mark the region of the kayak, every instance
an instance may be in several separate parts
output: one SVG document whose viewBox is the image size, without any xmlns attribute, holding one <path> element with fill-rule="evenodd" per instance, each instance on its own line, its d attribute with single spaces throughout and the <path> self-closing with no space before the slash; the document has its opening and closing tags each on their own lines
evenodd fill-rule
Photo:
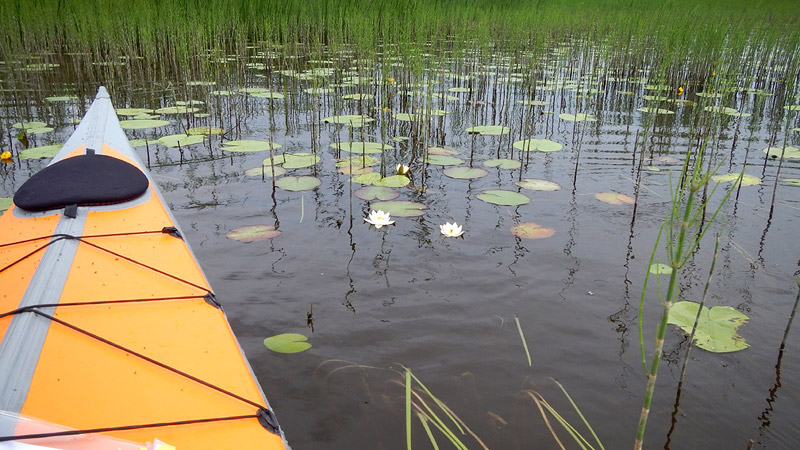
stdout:
<svg viewBox="0 0 800 450">
<path fill-rule="evenodd" d="M 252 449 L 287 449 L 283 433 L 211 287 L 157 187 L 127 140 L 106 90 L 101 86 L 88 112 L 50 164 L 18 187 L 13 205 L 0 216 L 0 448 L 101 448 Z"/>
</svg>

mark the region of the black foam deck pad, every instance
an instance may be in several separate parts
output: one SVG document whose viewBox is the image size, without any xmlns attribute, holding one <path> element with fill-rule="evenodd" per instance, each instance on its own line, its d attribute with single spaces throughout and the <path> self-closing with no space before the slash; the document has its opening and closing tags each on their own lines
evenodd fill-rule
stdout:
<svg viewBox="0 0 800 450">
<path fill-rule="evenodd" d="M 85 206 L 115 204 L 135 199 L 145 193 L 149 185 L 147 177 L 136 167 L 124 161 L 106 155 L 82 155 L 62 160 L 49 166 L 34 175 L 19 188 L 14 197 L 14 202 L 19 208 L 34 212 L 58 209 L 71 205 Z"/>
</svg>

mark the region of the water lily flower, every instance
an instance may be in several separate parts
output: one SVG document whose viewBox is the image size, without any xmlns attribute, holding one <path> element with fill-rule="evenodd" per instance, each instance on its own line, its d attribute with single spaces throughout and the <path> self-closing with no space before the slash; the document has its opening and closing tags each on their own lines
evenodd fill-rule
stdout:
<svg viewBox="0 0 800 450">
<path fill-rule="evenodd" d="M 387 81 L 390 82 L 390 83 L 395 81 L 396 80 L 392 77 L 387 78 Z"/>
<path fill-rule="evenodd" d="M 397 164 L 396 169 L 397 174 L 402 175 L 406 175 L 408 174 L 410 169 L 409 166 L 402 164 Z"/>
<path fill-rule="evenodd" d="M 7 151 L 3 151 L 5 152 L 0 153 L 0 160 L 7 161 L 5 160 L 9 160 L 13 157 L 12 156 L 11 152 Z"/>
<path fill-rule="evenodd" d="M 462 226 L 458 225 L 456 221 L 451 224 L 448 222 L 440 226 L 441 233 L 447 237 L 457 237 L 461 236 L 464 232 L 462 229 Z"/>
<path fill-rule="evenodd" d="M 394 221 L 390 219 L 390 213 L 380 210 L 376 211 L 372 209 L 368 217 L 363 220 L 373 225 L 378 229 L 385 225 L 389 225 L 394 223 Z"/>
<path fill-rule="evenodd" d="M 677 91 L 677 92 L 679 96 L 683 94 L 684 90 L 683 87 L 679 87 Z"/>
</svg>

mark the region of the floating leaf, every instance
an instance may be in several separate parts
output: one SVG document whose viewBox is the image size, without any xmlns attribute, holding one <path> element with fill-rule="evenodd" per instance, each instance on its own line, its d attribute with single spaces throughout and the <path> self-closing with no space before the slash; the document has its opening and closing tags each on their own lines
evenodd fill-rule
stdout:
<svg viewBox="0 0 800 450">
<path fill-rule="evenodd" d="M 517 160 L 505 159 L 492 159 L 484 162 L 483 165 L 487 167 L 496 167 L 500 169 L 506 169 L 511 170 L 516 169 L 521 167 L 521 162 Z"/>
<path fill-rule="evenodd" d="M 192 113 L 196 112 L 200 110 L 199 108 L 191 107 L 183 105 L 174 106 L 161 108 L 155 110 L 155 113 L 162 114 L 183 114 Z"/>
<path fill-rule="evenodd" d="M 315 95 L 326 94 L 333 92 L 333 89 L 327 88 L 308 88 L 304 90 L 304 91 L 309 94 Z"/>
<path fill-rule="evenodd" d="M 261 92 L 256 92 L 251 94 L 251 96 L 260 98 L 279 99 L 283 99 L 284 95 L 280 93 L 269 91 L 259 91 Z"/>
<path fill-rule="evenodd" d="M 438 155 L 434 154 L 433 155 L 429 154 L 426 160 L 428 164 L 444 166 L 456 166 L 464 163 L 464 160 L 453 156 Z"/>
<path fill-rule="evenodd" d="M 136 119 L 132 120 L 126 120 L 120 121 L 121 128 L 126 129 L 144 129 L 160 127 L 165 126 L 170 124 L 170 122 L 165 120 L 141 119 Z"/>
<path fill-rule="evenodd" d="M 13 203 L 13 198 L 7 197 L 0 197 L 0 211 L 4 211 L 10 208 Z"/>
<path fill-rule="evenodd" d="M 450 156 L 461 155 L 458 151 L 452 149 L 448 149 L 439 147 L 428 147 L 427 151 L 429 155 L 435 155 Z"/>
<path fill-rule="evenodd" d="M 187 132 L 188 135 L 222 135 L 225 131 L 221 128 L 217 127 L 199 126 L 201 127 L 196 127 L 188 129 Z"/>
<path fill-rule="evenodd" d="M 237 140 L 225 142 L 221 147 L 222 150 L 233 152 L 253 152 L 266 151 L 272 149 L 274 150 L 282 147 L 281 145 L 270 141 L 254 140 Z M 278 164 L 284 163 L 282 161 Z"/>
<path fill-rule="evenodd" d="M 284 159 L 283 168 L 288 169 L 294 169 L 314 166 L 320 160 L 319 156 L 309 153 L 303 153 L 299 152 L 297 153 L 284 153 Z"/>
<path fill-rule="evenodd" d="M 400 195 L 396 190 L 388 187 L 380 186 L 366 186 L 353 191 L 353 194 L 357 197 L 367 201 L 377 200 L 384 201 L 392 200 Z"/>
<path fill-rule="evenodd" d="M 309 176 L 300 176 L 298 177 L 289 176 L 276 179 L 275 184 L 279 187 L 288 191 L 300 191 L 311 190 L 321 185 L 321 180 L 315 177 Z"/>
<path fill-rule="evenodd" d="M 593 115 L 581 113 L 575 114 L 562 113 L 557 116 L 563 120 L 579 122 L 584 121 L 590 122 L 594 122 L 597 120 Z"/>
<path fill-rule="evenodd" d="M 488 135 L 501 135 L 506 134 L 510 132 L 510 128 L 502 126 L 496 125 L 487 125 L 483 126 L 476 126 L 467 128 L 465 131 L 470 134 L 478 134 L 483 136 Z"/>
<path fill-rule="evenodd" d="M 530 151 L 535 150 L 543 152 L 554 152 L 563 149 L 563 145 L 553 141 L 545 139 L 525 139 L 513 143 L 514 148 L 524 151 Z"/>
<path fill-rule="evenodd" d="M 656 263 L 649 266 L 649 271 L 651 274 L 655 274 L 670 275 L 673 271 L 672 267 L 668 265 L 660 263 Z"/>
<path fill-rule="evenodd" d="M 242 242 L 251 242 L 271 239 L 280 235 L 280 231 L 276 230 L 274 226 L 264 225 L 254 225 L 250 226 L 247 226 L 236 228 L 227 233 L 226 236 L 229 239 Z"/>
<path fill-rule="evenodd" d="M 342 99 L 349 100 L 369 100 L 374 98 L 373 94 L 364 93 L 362 94 L 350 94 L 344 95 L 343 94 Z"/>
<path fill-rule="evenodd" d="M 800 179 L 796 178 L 788 178 L 781 180 L 784 182 L 791 185 L 800 186 Z"/>
<path fill-rule="evenodd" d="M 522 223 L 515 226 L 510 229 L 511 233 L 521 238 L 528 239 L 541 239 L 550 237 L 555 234 L 555 229 L 544 227 L 535 223 L 528 222 L 526 223 Z"/>
<path fill-rule="evenodd" d="M 606 192 L 595 193 L 595 198 L 600 201 L 606 203 L 614 205 L 629 204 L 634 204 L 635 200 L 631 197 L 627 195 L 623 194 Z"/>
<path fill-rule="evenodd" d="M 371 172 L 373 173 L 368 173 L 359 175 L 351 178 L 351 182 L 359 183 L 366 185 L 371 185 L 376 182 L 380 181 L 381 177 L 380 173 Z"/>
<path fill-rule="evenodd" d="M 488 173 L 485 169 L 479 168 L 468 167 L 449 167 L 443 171 L 444 175 L 451 178 L 460 179 L 476 179 L 481 178 L 487 175 Z"/>
<path fill-rule="evenodd" d="M 380 160 L 374 157 L 367 155 L 351 154 L 349 158 L 346 157 L 341 159 L 337 160 L 336 167 L 347 167 L 351 166 L 358 167 L 366 167 L 376 165 L 380 163 Z"/>
<path fill-rule="evenodd" d="M 297 353 L 307 350 L 312 346 L 307 340 L 307 337 L 301 334 L 293 333 L 285 333 L 266 338 L 264 341 L 264 345 L 269 349 L 275 352 L 288 354 Z"/>
<path fill-rule="evenodd" d="M 116 111 L 117 115 L 124 116 L 136 116 L 146 114 L 150 114 L 154 113 L 154 109 L 142 108 L 117 108 Z"/>
<path fill-rule="evenodd" d="M 146 139 L 132 139 L 128 141 L 133 148 L 142 147 L 147 146 L 149 141 Z"/>
<path fill-rule="evenodd" d="M 348 152 L 357 154 L 361 153 L 372 154 L 377 154 L 382 152 L 382 150 L 390 150 L 393 148 L 388 145 L 375 142 L 343 142 L 338 144 L 330 144 L 331 147 L 337 149 Z"/>
<path fill-rule="evenodd" d="M 52 145 L 42 146 L 30 148 L 19 152 L 18 157 L 21 159 L 30 159 L 51 158 L 56 155 L 61 148 L 63 144 L 56 144 Z"/>
<path fill-rule="evenodd" d="M 396 217 L 414 217 L 426 214 L 427 206 L 423 204 L 409 201 L 382 201 L 380 202 L 374 202 L 370 204 L 370 208 L 374 210 L 381 210 L 387 212 Z"/>
<path fill-rule="evenodd" d="M 773 159 L 780 158 L 782 154 L 784 159 L 793 159 L 800 158 L 800 150 L 796 147 L 788 146 L 783 147 L 772 147 L 764 149 L 763 152 Z"/>
<path fill-rule="evenodd" d="M 536 100 L 518 100 L 517 103 L 525 105 L 534 106 L 546 106 L 548 102 Z"/>
<path fill-rule="evenodd" d="M 30 121 L 28 122 L 18 122 L 13 124 L 12 127 L 16 129 L 23 129 L 27 131 L 34 129 L 43 128 L 47 128 L 47 124 L 45 122 L 35 121 Z"/>
<path fill-rule="evenodd" d="M 403 187 L 409 184 L 410 180 L 407 176 L 403 175 L 392 175 L 394 176 L 389 176 L 372 183 L 375 186 L 379 186 L 392 188 L 396 188 Z"/>
<path fill-rule="evenodd" d="M 530 202 L 530 198 L 522 194 L 516 192 L 504 190 L 488 190 L 476 195 L 480 200 L 497 205 L 508 206 L 516 206 L 526 204 Z"/>
<path fill-rule="evenodd" d="M 466 87 L 452 87 L 448 89 L 449 92 L 456 93 L 466 93 L 471 92 L 471 89 Z"/>
<path fill-rule="evenodd" d="M 550 181 L 539 179 L 522 179 L 524 180 L 514 183 L 518 186 L 527 189 L 537 191 L 553 191 L 560 190 L 561 186 L 558 184 Z"/>
<path fill-rule="evenodd" d="M 322 123 L 327 123 L 348 125 L 354 127 L 360 127 L 367 123 L 374 121 L 374 119 L 368 116 L 360 115 L 335 115 L 337 116 L 332 116 L 322 119 Z"/>
<path fill-rule="evenodd" d="M 734 308 L 727 306 L 716 306 L 710 309 L 703 305 L 694 337 L 697 346 L 708 351 L 718 353 L 734 352 L 745 349 L 749 346 L 741 336 L 736 333 L 738 327 L 748 321 L 749 317 Z M 686 301 L 676 302 L 671 308 L 668 322 L 678 326 L 687 334 L 691 333 L 700 305 L 694 302 Z"/>
<path fill-rule="evenodd" d="M 282 175 L 286 173 L 286 169 L 276 165 L 277 166 L 262 165 L 262 166 L 249 169 L 245 171 L 245 176 L 256 177 L 265 177 L 270 178 L 274 176 L 277 177 Z"/>
<path fill-rule="evenodd" d="M 78 97 L 74 96 L 53 96 L 51 97 L 46 97 L 45 100 L 51 102 L 62 102 L 73 101 L 78 99 Z"/>
<path fill-rule="evenodd" d="M 344 175 L 354 175 L 354 176 L 367 174 L 372 173 L 376 170 L 371 167 L 363 167 L 359 165 L 353 165 L 351 166 L 342 166 L 337 168 L 338 172 Z"/>
<path fill-rule="evenodd" d="M 667 109 L 652 107 L 646 107 L 642 108 L 638 108 L 637 110 L 642 112 L 660 115 L 672 115 L 675 113 L 672 111 Z"/>
<path fill-rule="evenodd" d="M 201 143 L 204 141 L 204 136 L 189 136 L 185 134 L 176 134 L 162 137 L 158 139 L 158 143 L 168 147 L 172 148 L 180 146 L 186 146 Z"/>
<path fill-rule="evenodd" d="M 735 109 L 727 107 L 717 106 L 707 106 L 703 108 L 704 111 L 716 113 L 721 113 L 735 115 L 739 113 L 739 111 Z"/>
<path fill-rule="evenodd" d="M 730 182 L 734 183 L 738 181 L 740 174 L 738 173 L 731 173 L 727 174 L 716 175 L 711 177 L 713 181 L 720 182 Z M 746 186 L 761 185 L 761 179 L 752 175 L 742 174 L 741 185 Z"/>
</svg>

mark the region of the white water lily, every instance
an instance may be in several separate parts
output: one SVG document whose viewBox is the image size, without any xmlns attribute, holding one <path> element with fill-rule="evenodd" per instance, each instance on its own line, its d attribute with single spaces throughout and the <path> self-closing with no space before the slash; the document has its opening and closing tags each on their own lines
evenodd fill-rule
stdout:
<svg viewBox="0 0 800 450">
<path fill-rule="evenodd" d="M 409 166 L 402 164 L 397 164 L 396 169 L 397 174 L 402 175 L 406 175 L 408 174 L 410 169 Z"/>
<path fill-rule="evenodd" d="M 448 222 L 440 226 L 440 230 L 442 234 L 448 237 L 457 237 L 461 236 L 464 232 L 461 226 L 454 222 L 451 224 Z"/>
<path fill-rule="evenodd" d="M 390 213 L 380 210 L 376 211 L 372 209 L 368 217 L 363 220 L 373 225 L 378 229 L 385 225 L 389 225 L 394 223 L 394 221 L 390 219 Z"/>
</svg>

